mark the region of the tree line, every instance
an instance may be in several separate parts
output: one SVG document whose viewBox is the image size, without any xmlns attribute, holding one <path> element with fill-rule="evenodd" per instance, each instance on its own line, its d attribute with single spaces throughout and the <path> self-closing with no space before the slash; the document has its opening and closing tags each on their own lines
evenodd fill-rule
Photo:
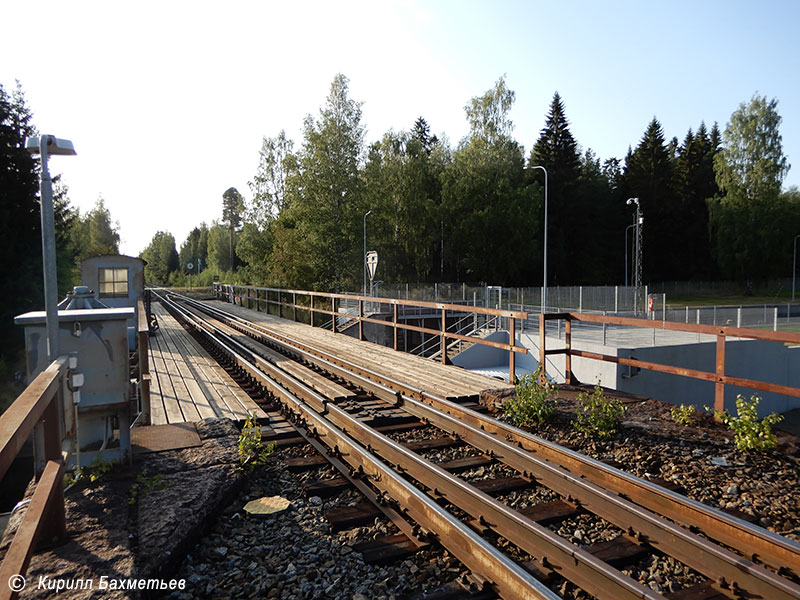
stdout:
<svg viewBox="0 0 800 600">
<path fill-rule="evenodd" d="M 0 339 L 5 340 L 0 347 L 0 382 L 7 379 L 22 346 L 22 328 L 14 325 L 13 317 L 27 311 L 44 309 L 40 205 L 38 200 L 40 161 L 25 150 L 25 138 L 38 135 L 33 119 L 33 114 L 27 103 L 21 86 L 18 82 L 10 92 L 0 84 L 0 190 L 2 197 L 0 204 L 0 255 L 6 267 L 0 282 L 0 294 L 5 299 L 0 305 Z M 79 262 L 84 258 L 101 254 L 117 254 L 119 250 L 119 228 L 112 220 L 102 198 L 98 199 L 93 209 L 84 214 L 70 205 L 67 186 L 59 176 L 53 176 L 53 191 L 57 264 L 58 294 L 60 299 L 80 281 Z"/>
<path fill-rule="evenodd" d="M 364 231 L 369 250 L 377 250 L 381 259 L 376 278 L 386 282 L 487 282 L 504 285 L 540 285 L 543 264 L 544 178 L 543 167 L 548 177 L 548 279 L 550 285 L 616 284 L 625 281 L 625 246 L 634 212 L 625 200 L 638 197 L 643 215 L 643 277 L 645 282 L 727 279 L 747 283 L 790 275 L 792 266 L 792 240 L 800 230 L 800 192 L 781 188 L 789 166 L 783 153 L 777 102 L 757 95 L 737 108 L 724 129 L 701 122 L 680 140 L 668 137 L 655 116 L 636 145 L 622 158 L 601 159 L 589 148 L 583 150 L 570 131 L 564 100 L 555 92 L 542 131 L 529 152 L 514 138 L 509 114 L 516 96 L 501 77 L 489 91 L 470 99 L 464 109 L 470 133 L 453 147 L 445 136 L 437 137 L 422 116 L 406 130 L 386 132 L 379 140 L 367 145 L 360 103 L 350 97 L 346 76 L 335 76 L 318 116 L 306 116 L 299 148 L 283 131 L 263 139 L 257 170 L 250 184 L 251 198 L 245 199 L 234 187 L 223 193 L 222 219 L 196 227 L 177 251 L 171 234 L 159 232 L 143 254 L 150 264 L 151 280 L 184 282 L 188 263 L 202 263 L 201 281 L 209 282 L 213 273 L 230 282 L 329 290 L 359 290 L 362 284 Z"/>
</svg>

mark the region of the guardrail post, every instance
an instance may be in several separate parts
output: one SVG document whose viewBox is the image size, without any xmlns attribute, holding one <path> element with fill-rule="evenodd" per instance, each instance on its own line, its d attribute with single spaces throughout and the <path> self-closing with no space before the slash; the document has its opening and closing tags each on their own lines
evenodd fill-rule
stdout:
<svg viewBox="0 0 800 600">
<path fill-rule="evenodd" d="M 716 369 L 717 381 L 715 385 L 715 410 L 720 412 L 724 410 L 724 391 L 725 361 L 725 337 L 724 333 L 717 334 L 716 355 Z"/>
<path fill-rule="evenodd" d="M 393 348 L 396 352 L 399 349 L 398 344 L 398 330 L 397 326 L 398 320 L 398 305 L 393 303 L 392 307 L 393 313 Z"/>
<path fill-rule="evenodd" d="M 516 381 L 515 370 L 515 352 L 512 347 L 509 351 L 509 383 L 514 385 Z M 515 338 L 516 320 L 513 316 L 509 318 L 509 343 L 511 346 L 515 346 Z"/>
<path fill-rule="evenodd" d="M 332 296 L 331 299 L 331 328 L 333 333 L 336 333 L 337 329 L 336 328 L 336 298 Z"/>
<path fill-rule="evenodd" d="M 314 295 L 310 293 L 310 326 L 314 328 Z"/>
<path fill-rule="evenodd" d="M 292 291 L 293 319 L 296 323 L 297 320 L 297 304 L 296 293 Z"/>
<path fill-rule="evenodd" d="M 565 358 L 565 382 L 568 386 L 572 384 L 571 357 L 571 319 L 568 315 L 565 321 L 565 351 L 566 349 Z"/>
<path fill-rule="evenodd" d="M 544 313 L 540 313 L 539 318 L 539 356 L 540 377 L 539 375 L 540 384 L 543 385 L 546 383 L 546 351 L 545 347 L 546 341 L 545 317 Z"/>
<path fill-rule="evenodd" d="M 363 303 L 363 299 L 358 299 L 358 328 L 359 340 L 363 341 L 365 340 L 363 326 L 364 308 Z"/>
<path fill-rule="evenodd" d="M 441 349 L 441 360 L 442 364 L 447 364 L 447 350 L 445 333 L 446 329 L 446 311 L 443 307 L 441 310 L 441 343 L 440 341 Z"/>
</svg>

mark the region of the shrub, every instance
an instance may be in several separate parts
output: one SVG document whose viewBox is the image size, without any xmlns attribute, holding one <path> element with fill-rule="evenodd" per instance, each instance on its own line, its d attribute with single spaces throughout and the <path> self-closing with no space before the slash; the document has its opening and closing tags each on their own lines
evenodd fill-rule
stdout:
<svg viewBox="0 0 800 600">
<path fill-rule="evenodd" d="M 514 424 L 519 426 L 545 423 L 550 419 L 555 408 L 556 404 L 552 398 L 555 392 L 554 386 L 545 380 L 542 385 L 539 381 L 541 367 L 533 374 L 525 374 L 516 385 L 516 394 L 507 400 L 504 406 L 504 414 L 508 416 Z"/>
<path fill-rule="evenodd" d="M 748 402 L 740 393 L 736 400 L 737 416 L 733 417 L 726 411 L 715 411 L 715 416 L 736 433 L 734 437 L 736 448 L 743 451 L 758 450 L 766 450 L 774 448 L 777 444 L 777 438 L 770 428 L 784 418 L 774 412 L 759 421 L 757 408 L 761 398 L 754 394 Z"/>
<path fill-rule="evenodd" d="M 238 439 L 238 451 L 240 466 L 245 469 L 251 470 L 265 463 L 268 455 L 274 450 L 275 444 L 263 445 L 261 438 L 261 429 L 255 417 L 252 413 L 246 420 Z"/>
<path fill-rule="evenodd" d="M 675 423 L 689 426 L 693 424 L 693 416 L 695 411 L 694 406 L 681 404 L 680 406 L 674 406 L 670 408 L 671 417 Z"/>
<path fill-rule="evenodd" d="M 601 438 L 608 438 L 615 433 L 623 415 L 627 409 L 619 400 L 606 398 L 601 387 L 597 385 L 592 393 L 580 392 L 578 396 L 579 406 L 576 410 L 576 419 L 572 421 L 574 428 L 585 435 L 596 435 Z"/>
<path fill-rule="evenodd" d="M 129 504 L 134 504 L 142 497 L 155 490 L 163 490 L 170 484 L 164 479 L 163 475 L 159 474 L 149 477 L 144 473 L 140 473 L 136 478 L 129 491 Z"/>
</svg>

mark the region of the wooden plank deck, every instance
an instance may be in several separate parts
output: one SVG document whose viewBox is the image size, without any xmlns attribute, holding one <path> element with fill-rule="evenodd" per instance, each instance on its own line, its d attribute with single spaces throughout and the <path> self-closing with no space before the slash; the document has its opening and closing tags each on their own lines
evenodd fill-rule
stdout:
<svg viewBox="0 0 800 600">
<path fill-rule="evenodd" d="M 208 417 L 226 417 L 236 420 L 243 420 L 253 413 L 259 418 L 267 418 L 266 414 L 207 353 L 175 319 L 158 303 L 152 303 L 152 310 L 158 319 L 159 329 L 150 339 L 151 391 L 151 419 L 153 425 L 192 422 Z"/>
<path fill-rule="evenodd" d="M 447 366 L 429 359 L 402 352 L 373 343 L 359 340 L 349 336 L 270 315 L 236 305 L 219 301 L 208 301 L 212 305 L 263 325 L 281 334 L 301 340 L 335 354 L 340 358 L 398 379 L 430 393 L 449 398 L 477 397 L 482 390 L 512 387 L 508 383 L 454 366 Z"/>
</svg>

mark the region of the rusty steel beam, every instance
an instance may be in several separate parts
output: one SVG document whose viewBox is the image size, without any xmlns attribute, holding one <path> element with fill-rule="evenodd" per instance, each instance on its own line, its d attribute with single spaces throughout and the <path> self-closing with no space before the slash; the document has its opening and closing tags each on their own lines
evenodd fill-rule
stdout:
<svg viewBox="0 0 800 600">
<path fill-rule="evenodd" d="M 602 323 L 643 328 L 666 330 L 713 335 L 722 335 L 726 337 L 735 337 L 796 344 L 800 344 L 800 333 L 776 332 L 744 328 L 685 323 L 666 321 L 654 321 L 643 319 L 583 313 L 566 313 L 564 314 L 551 314 L 545 315 L 545 319 L 566 318 L 579 322 Z"/>
</svg>

